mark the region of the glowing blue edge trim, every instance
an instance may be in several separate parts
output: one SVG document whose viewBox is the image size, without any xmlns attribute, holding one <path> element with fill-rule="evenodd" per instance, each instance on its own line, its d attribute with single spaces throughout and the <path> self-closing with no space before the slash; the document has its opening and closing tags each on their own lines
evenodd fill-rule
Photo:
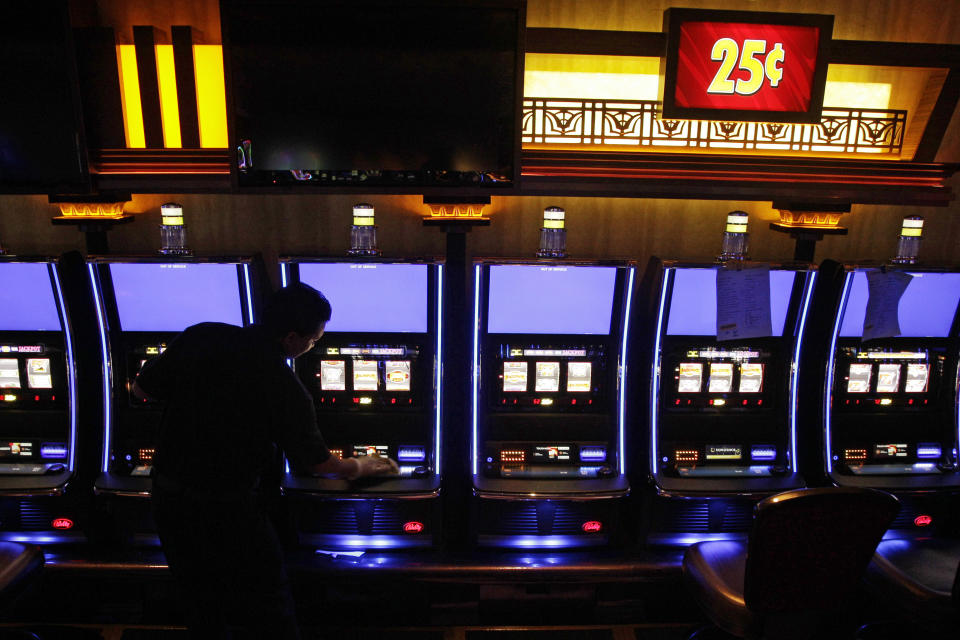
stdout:
<svg viewBox="0 0 960 640">
<path fill-rule="evenodd" d="M 953 450 L 955 453 L 960 445 L 960 369 L 958 367 L 956 389 L 957 387 L 957 396 L 954 405 L 957 418 L 957 439 L 954 444 Z M 954 455 L 954 460 L 956 460 L 956 453 Z"/>
<path fill-rule="evenodd" d="M 320 548 L 320 545 L 342 547 L 350 549 L 385 548 L 406 548 L 427 546 L 429 542 L 429 534 L 416 534 L 388 535 L 378 534 L 365 536 L 357 534 L 321 534 L 323 542 L 319 544 L 313 543 L 317 546 L 315 553 L 328 554 L 337 550 L 326 548 Z M 310 537 L 308 533 L 305 537 L 308 545 Z"/>
<path fill-rule="evenodd" d="M 479 358 L 480 290 L 481 273 L 482 265 L 475 265 L 474 318 L 473 387 L 472 404 L 472 472 L 475 477 L 478 472 L 478 403 L 479 381 Z"/>
<path fill-rule="evenodd" d="M 288 266 L 285 262 L 280 264 L 281 280 L 281 284 L 285 289 L 288 285 L 288 279 L 287 270 Z M 286 454 L 284 457 L 285 473 L 290 473 L 290 466 Z M 293 370 L 293 360 L 287 357 L 286 362 L 289 367 Z"/>
<path fill-rule="evenodd" d="M 600 544 L 601 540 L 595 540 L 589 536 L 567 535 L 518 535 L 512 536 L 497 537 L 497 546 L 508 548 L 522 548 L 526 549 L 549 548 L 582 547 L 592 544 Z"/>
<path fill-rule="evenodd" d="M 807 271 L 804 288 L 803 301 L 800 312 L 799 321 L 799 326 L 796 333 L 796 341 L 793 360 L 791 367 L 791 403 L 790 407 L 791 449 L 790 453 L 791 459 L 791 466 L 794 473 L 798 472 L 797 427 L 797 414 L 800 354 L 809 305 L 812 297 L 812 292 L 817 274 L 817 271 Z"/>
<path fill-rule="evenodd" d="M 827 360 L 826 385 L 824 396 L 824 427 L 825 431 L 824 446 L 824 451 L 827 473 L 832 473 L 832 448 L 831 415 L 832 394 L 834 374 L 835 352 L 837 339 L 845 309 L 849 288 L 854 276 L 854 272 L 848 272 L 845 276 L 844 284 L 838 306 Z"/>
<path fill-rule="evenodd" d="M 242 264 L 245 284 L 245 292 L 248 308 L 248 320 L 251 325 L 254 323 L 254 312 L 253 308 L 249 264 Z"/>
<path fill-rule="evenodd" d="M 46 533 L 0 533 L 0 540 L 11 542 L 45 545 L 76 541 L 82 538 L 82 533 L 71 531 L 60 534 Z"/>
<path fill-rule="evenodd" d="M 654 478 L 658 475 L 657 471 L 658 467 L 657 461 L 658 459 L 657 420 L 661 356 L 660 352 L 661 338 L 665 307 L 665 302 L 668 285 L 673 269 L 669 268 L 664 270 L 654 347 L 650 406 L 651 410 L 651 474 Z"/>
<path fill-rule="evenodd" d="M 112 420 L 111 409 L 111 383 L 110 379 L 111 365 L 108 353 L 108 343 L 101 295 L 93 263 L 87 263 L 97 315 L 100 336 L 103 368 L 104 406 L 104 446 L 102 472 L 108 472 L 111 449 L 111 434 L 110 429 Z"/>
<path fill-rule="evenodd" d="M 48 267 L 52 275 L 60 310 L 61 320 L 65 335 L 67 351 L 68 385 L 70 400 L 69 412 L 70 416 L 70 430 L 68 468 L 71 472 L 74 470 L 77 433 L 78 412 L 77 399 L 76 374 L 73 347 L 73 338 L 66 312 L 61 285 L 56 265 L 48 262 Z"/>
<path fill-rule="evenodd" d="M 435 453 L 435 475 L 439 478 L 441 470 L 441 430 L 442 408 L 442 366 L 443 362 L 442 353 L 442 335 L 443 329 L 442 316 L 443 302 L 442 298 L 443 286 L 443 264 L 437 264 L 437 318 L 436 391 Z"/>
<path fill-rule="evenodd" d="M 624 475 L 626 471 L 625 432 L 625 409 L 627 370 L 627 340 L 629 325 L 635 268 L 628 267 L 628 284 L 626 298 L 624 302 L 625 307 L 621 353 L 621 374 L 619 394 L 618 454 L 620 465 L 620 474 Z"/>
</svg>

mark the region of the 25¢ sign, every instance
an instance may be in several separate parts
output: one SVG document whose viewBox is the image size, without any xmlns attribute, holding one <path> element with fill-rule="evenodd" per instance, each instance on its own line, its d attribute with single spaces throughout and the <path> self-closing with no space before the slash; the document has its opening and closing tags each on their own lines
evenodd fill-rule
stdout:
<svg viewBox="0 0 960 640">
<path fill-rule="evenodd" d="M 823 26 L 816 24 L 782 24 L 752 21 L 765 17 L 797 14 L 744 14 L 739 12 L 701 12 L 725 17 L 731 13 L 736 13 L 736 17 L 748 17 L 751 21 L 688 19 L 676 24 L 674 14 L 684 14 L 697 11 L 671 9 L 667 65 L 664 90 L 664 116 L 714 119 L 796 121 L 814 121 L 821 109 L 826 67 L 820 48 L 824 40 Z"/>
</svg>

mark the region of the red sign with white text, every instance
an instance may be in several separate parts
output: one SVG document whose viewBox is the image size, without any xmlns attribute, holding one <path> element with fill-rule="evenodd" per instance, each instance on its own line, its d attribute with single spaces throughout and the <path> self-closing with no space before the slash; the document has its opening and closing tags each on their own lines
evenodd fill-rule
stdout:
<svg viewBox="0 0 960 640">
<path fill-rule="evenodd" d="M 782 112 L 805 112 L 810 108 L 814 75 L 817 66 L 820 28 L 810 26 L 774 25 L 727 22 L 704 22 L 692 21 L 681 24 L 674 98 L 676 106 L 684 108 Z"/>
</svg>

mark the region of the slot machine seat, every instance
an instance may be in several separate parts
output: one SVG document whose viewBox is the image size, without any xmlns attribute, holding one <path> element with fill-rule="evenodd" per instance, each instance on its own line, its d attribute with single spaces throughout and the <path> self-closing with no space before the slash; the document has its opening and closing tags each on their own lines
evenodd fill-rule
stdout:
<svg viewBox="0 0 960 640">
<path fill-rule="evenodd" d="M 713 541 L 694 544 L 687 549 L 682 562 L 683 578 L 688 590 L 709 618 L 725 632 L 744 638 L 816 637 L 820 623 L 832 621 L 827 617 L 814 614 L 835 611 L 845 603 L 855 591 L 880 540 L 899 510 L 898 500 L 889 493 L 871 489 L 826 487 L 790 491 L 766 498 L 755 507 L 754 522 L 747 541 Z"/>
<path fill-rule="evenodd" d="M 40 573 L 44 564 L 44 556 L 41 548 L 37 546 L 4 541 L 0 541 L 0 613 L 6 613 L 12 604 L 24 591 Z"/>
<path fill-rule="evenodd" d="M 907 617 L 923 621 L 928 624 L 947 623 L 953 624 L 960 621 L 960 539 L 931 538 L 920 540 L 889 540 L 880 543 L 864 577 L 868 587 L 883 603 L 890 603 Z"/>
</svg>

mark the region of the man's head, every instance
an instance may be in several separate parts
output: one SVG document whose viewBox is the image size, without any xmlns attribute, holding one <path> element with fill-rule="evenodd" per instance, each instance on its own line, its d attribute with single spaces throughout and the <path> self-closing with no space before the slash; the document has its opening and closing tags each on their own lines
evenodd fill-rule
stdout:
<svg viewBox="0 0 960 640">
<path fill-rule="evenodd" d="M 330 319 L 332 311 L 330 303 L 319 291 L 305 284 L 299 283 L 284 288 L 274 293 L 266 305 L 263 316 L 263 325 L 278 342 L 287 357 L 296 357 L 310 350 L 323 334 L 326 322 Z"/>
</svg>

